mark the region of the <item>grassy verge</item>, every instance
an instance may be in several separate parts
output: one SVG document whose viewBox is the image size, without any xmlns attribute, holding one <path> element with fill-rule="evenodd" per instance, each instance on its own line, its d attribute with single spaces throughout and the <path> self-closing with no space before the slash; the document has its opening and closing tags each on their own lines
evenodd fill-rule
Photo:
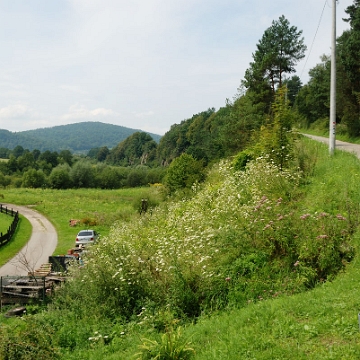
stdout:
<svg viewBox="0 0 360 360">
<path fill-rule="evenodd" d="M 5 234 L 9 228 L 13 220 L 14 219 L 10 216 L 4 213 L 0 213 L 0 232 L 3 234 Z"/>
<path fill-rule="evenodd" d="M 234 309 L 209 319 L 205 318 L 187 331 L 187 336 L 192 336 L 192 341 L 197 354 L 195 359 L 348 359 L 358 359 L 360 355 L 358 314 L 360 310 L 360 258 L 359 254 L 360 236 L 358 231 L 353 238 L 352 244 L 356 251 L 356 257 L 336 279 L 319 285 L 313 290 L 297 295 L 259 302 L 242 309 Z M 356 207 L 360 200 L 360 193 L 357 185 L 359 181 L 359 160 L 349 154 L 336 151 L 333 159 L 326 155 L 327 146 L 319 145 L 317 166 L 308 188 L 307 196 L 303 202 L 303 208 L 318 211 L 343 211 L 352 204 Z M 349 211 L 347 215 L 353 217 L 355 226 L 359 224 L 359 211 Z"/>
<path fill-rule="evenodd" d="M 10 242 L 1 247 L 0 248 L 0 266 L 4 265 L 8 261 L 12 258 L 19 252 L 29 239 L 32 231 L 32 227 L 29 221 L 24 217 L 20 215 L 20 220 L 18 224 L 17 228 Z M 8 217 L 12 220 L 14 218 Z"/>
<path fill-rule="evenodd" d="M 356 285 L 360 282 L 359 252 L 360 236 L 356 230 L 351 243 L 356 253 L 354 260 L 349 264 L 331 281 L 321 282 L 312 290 L 292 296 L 284 295 L 271 299 L 259 300 L 241 308 L 234 303 L 225 310 L 211 316 L 200 316 L 194 325 L 185 326 L 183 337 L 192 343 L 188 345 L 195 350 L 194 359 L 309 359 L 358 359 L 360 355 L 358 314 L 360 309 L 360 288 Z M 305 146 L 311 148 L 311 152 L 316 158 L 316 166 L 305 187 L 306 191 L 301 203 L 304 212 L 343 214 L 351 221 L 356 229 L 360 220 L 359 216 L 360 190 L 358 186 L 360 171 L 359 161 L 353 155 L 337 151 L 333 157 L 329 157 L 327 146 L 322 144 L 315 144 L 312 140 L 304 139 Z M 85 348 L 77 348 L 72 353 L 66 352 L 62 358 L 73 359 L 80 357 L 84 359 L 110 359 L 129 358 L 139 350 L 138 346 L 144 342 L 143 338 L 149 338 L 155 344 L 161 344 L 161 338 L 151 329 L 139 324 L 117 325 L 108 328 L 103 322 L 103 328 L 99 323 L 97 327 L 100 334 L 112 331 L 123 335 L 115 335 L 110 345 L 98 344 Z"/>
<path fill-rule="evenodd" d="M 296 129 L 297 132 L 312 135 L 325 137 L 329 138 L 329 134 L 328 130 L 324 130 L 309 128 L 299 128 L 301 129 Z M 338 140 L 356 144 L 360 144 L 360 139 L 359 137 L 355 138 L 351 138 L 346 134 L 337 133 L 336 135 L 336 139 Z"/>
<path fill-rule="evenodd" d="M 196 359 L 360 359 L 360 337 L 358 321 L 360 290 L 357 285 L 360 281 L 359 256 L 349 267 L 346 272 L 339 275 L 337 279 L 332 282 L 326 283 L 309 292 L 289 297 L 285 297 L 258 303 L 239 310 L 233 310 L 211 318 L 202 320 L 195 326 L 188 329 L 187 336 L 192 336 L 192 340 L 197 353 Z M 355 241 L 359 251 L 359 234 Z"/>
</svg>

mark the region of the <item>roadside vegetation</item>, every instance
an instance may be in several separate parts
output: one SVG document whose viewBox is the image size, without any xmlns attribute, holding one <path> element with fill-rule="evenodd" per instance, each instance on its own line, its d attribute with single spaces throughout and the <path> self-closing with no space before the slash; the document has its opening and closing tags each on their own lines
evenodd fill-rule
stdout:
<svg viewBox="0 0 360 360">
<path fill-rule="evenodd" d="M 9 228 L 13 220 L 14 219 L 10 216 L 4 213 L 1 213 L 0 211 L 0 232 L 3 234 L 5 234 Z"/>
<path fill-rule="evenodd" d="M 278 166 L 261 159 L 248 163 L 245 171 L 232 171 L 235 161 L 224 161 L 213 167 L 205 184 L 193 187 L 193 196 L 181 201 L 168 203 L 135 220 L 118 222 L 92 251 L 83 269 L 74 268 L 71 279 L 46 308 L 28 307 L 31 315 L 21 319 L 3 319 L 1 331 L 3 350 L 17 345 L 19 351 L 28 345 L 24 340 L 30 332 L 39 345 L 31 351 L 32 356 L 69 359 L 105 359 L 130 358 L 136 354 L 139 359 L 166 351 L 172 342 L 175 351 L 183 350 L 190 359 L 238 359 L 240 355 L 246 358 L 271 359 L 275 356 L 285 358 L 294 353 L 294 342 L 299 357 L 336 354 L 335 358 L 341 358 L 350 348 L 354 359 L 360 354 L 356 344 L 358 337 L 356 289 L 351 283 L 358 276 L 357 261 L 357 227 L 360 196 L 357 184 L 360 164 L 353 155 L 338 152 L 330 159 L 326 146 L 307 139 L 295 140 L 297 156 L 293 161 L 294 166 L 301 159 L 312 165 L 300 173 L 295 166 L 281 172 Z M 107 191 L 98 191 L 98 200 L 104 195 Z"/>
<path fill-rule="evenodd" d="M 4 245 L 0 249 L 0 267 L 16 255 L 26 243 L 29 239 L 31 234 L 32 228 L 30 222 L 26 218 L 19 214 L 19 221 L 16 229 L 11 241 Z M 0 217 L 1 231 L 4 235 L 7 232 L 13 220 L 13 217 L 2 213 L 0 213 Z"/>
<path fill-rule="evenodd" d="M 84 266 L 75 265 L 70 269 L 68 280 L 46 304 L 29 306 L 27 315 L 19 319 L 1 319 L 0 336 L 0 358 L 9 359 L 230 359 L 320 358 L 329 359 L 356 359 L 360 358 L 358 308 L 360 272 L 359 268 L 360 162 L 351 154 L 335 151 L 334 156 L 329 156 L 327 147 L 293 132 L 294 128 L 317 129 L 317 124 L 325 124 L 328 61 L 310 72 L 310 82 L 304 88 L 297 77 L 285 78 L 295 71 L 294 65 L 305 56 L 306 46 L 300 32 L 283 15 L 265 31 L 234 100 L 218 111 L 210 109 L 171 127 L 157 145 L 149 136 L 137 132 L 113 149 L 100 148 L 83 157 L 64 159 L 68 154 L 37 153 L 38 159 L 28 167 L 20 168 L 26 159 L 31 160 L 30 152 L 17 148 L 19 156 L 11 154 L 8 162 L 1 163 L 3 194 L 7 202 L 31 206 L 48 216 L 59 232 L 58 255 L 73 246 L 75 229 L 69 226 L 69 219 L 76 219 L 101 233 L 101 239 L 84 257 Z M 338 40 L 342 50 L 342 95 L 343 107 L 339 107 L 340 133 L 349 137 L 358 136 L 357 80 L 351 76 L 352 43 L 356 45 L 360 12 L 360 3 L 356 1 L 347 10 L 351 29 Z M 143 198 L 148 200 L 148 211 L 140 215 L 140 205 Z"/>
</svg>

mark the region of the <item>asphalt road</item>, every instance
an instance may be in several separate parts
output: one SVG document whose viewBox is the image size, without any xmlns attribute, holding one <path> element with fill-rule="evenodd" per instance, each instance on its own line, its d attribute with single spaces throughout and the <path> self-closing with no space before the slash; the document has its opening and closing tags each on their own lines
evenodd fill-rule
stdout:
<svg viewBox="0 0 360 360">
<path fill-rule="evenodd" d="M 359 158 L 360 158 L 360 145 L 336 140 L 335 143 L 335 149 L 346 151 L 353 153 Z M 307 137 L 311 138 L 317 141 L 329 144 L 329 138 L 311 135 L 305 134 L 301 134 Z"/>
<path fill-rule="evenodd" d="M 33 271 L 39 268 L 43 264 L 48 262 L 48 257 L 54 253 L 58 240 L 57 233 L 54 227 L 47 218 L 36 211 L 27 207 L 9 204 L 1 204 L 18 212 L 29 220 L 32 226 L 32 233 L 29 241 L 16 256 L 3 266 L 0 269 L 0 276 L 4 276 L 8 275 L 15 276 L 20 276 L 27 275 L 29 271 Z"/>
</svg>

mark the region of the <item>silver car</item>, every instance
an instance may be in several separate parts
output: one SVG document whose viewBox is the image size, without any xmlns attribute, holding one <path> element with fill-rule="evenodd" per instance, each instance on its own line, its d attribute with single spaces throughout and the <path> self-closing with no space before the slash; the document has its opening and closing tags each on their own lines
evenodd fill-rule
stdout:
<svg viewBox="0 0 360 360">
<path fill-rule="evenodd" d="M 99 236 L 99 235 L 96 231 L 92 230 L 80 230 L 76 237 L 75 243 L 76 247 L 79 247 L 79 245 L 86 246 L 86 245 L 90 245 L 96 242 Z"/>
</svg>

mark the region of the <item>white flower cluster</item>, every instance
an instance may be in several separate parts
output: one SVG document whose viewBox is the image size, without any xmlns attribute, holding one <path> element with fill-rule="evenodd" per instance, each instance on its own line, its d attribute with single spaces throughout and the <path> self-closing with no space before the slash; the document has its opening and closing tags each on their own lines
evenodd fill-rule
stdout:
<svg viewBox="0 0 360 360">
<path fill-rule="evenodd" d="M 297 183 L 298 177 L 290 172 L 281 171 L 273 164 L 269 163 L 262 159 L 258 159 L 248 164 L 246 171 L 234 173 L 228 161 L 222 161 L 213 171 L 217 173 L 214 182 L 209 182 L 201 188 L 197 185 L 192 199 L 171 204 L 164 208 L 155 210 L 150 217 L 143 217 L 137 222 L 114 226 L 107 238 L 103 239 L 96 248 L 88 262 L 87 267 L 91 273 L 92 278 L 104 282 L 115 291 L 120 292 L 132 285 L 147 282 L 167 284 L 171 280 L 175 271 L 194 273 L 204 279 L 211 279 L 214 275 L 223 276 L 217 273 L 214 265 L 216 258 L 222 254 L 222 244 L 219 239 L 228 231 L 233 231 L 244 226 L 255 205 L 267 191 L 282 190 Z"/>
</svg>

